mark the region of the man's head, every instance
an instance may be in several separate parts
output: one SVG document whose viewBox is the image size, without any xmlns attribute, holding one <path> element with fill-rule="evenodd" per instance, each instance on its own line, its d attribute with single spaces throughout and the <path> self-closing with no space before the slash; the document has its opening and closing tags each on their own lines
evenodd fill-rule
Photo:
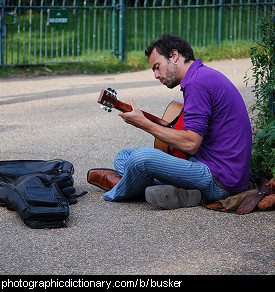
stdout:
<svg viewBox="0 0 275 292">
<path fill-rule="evenodd" d="M 191 63 L 195 60 L 192 48 L 187 41 L 179 37 L 168 34 L 163 34 L 159 40 L 155 41 L 145 49 L 145 55 L 148 57 L 151 67 L 155 74 L 155 78 L 160 80 L 162 84 L 166 85 L 169 88 L 173 88 L 178 85 L 179 85 L 182 80 L 187 69 L 189 63 Z"/>
<path fill-rule="evenodd" d="M 192 60 L 193 61 L 195 61 L 194 54 L 192 49 L 190 45 L 187 41 L 180 37 L 169 34 L 163 34 L 160 38 L 159 40 L 155 41 L 145 49 L 145 55 L 149 58 L 154 48 L 156 48 L 157 52 L 162 55 L 166 58 L 169 59 L 173 50 L 177 50 L 185 59 L 186 64 L 187 63 Z"/>
</svg>

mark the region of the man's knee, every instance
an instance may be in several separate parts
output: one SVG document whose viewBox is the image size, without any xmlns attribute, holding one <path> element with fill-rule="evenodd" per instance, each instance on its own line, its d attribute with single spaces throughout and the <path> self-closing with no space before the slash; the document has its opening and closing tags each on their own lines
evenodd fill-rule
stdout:
<svg viewBox="0 0 275 292">
<path fill-rule="evenodd" d="M 141 146 L 137 148 L 132 154 L 136 160 L 140 160 L 144 161 L 148 159 L 152 159 L 152 156 L 154 156 L 154 153 L 156 149 L 148 146 Z"/>
<path fill-rule="evenodd" d="M 128 159 L 130 155 L 135 149 L 130 148 L 127 148 L 120 150 L 116 155 L 114 160 L 114 164 L 116 168 L 116 165 L 120 166 L 125 164 Z"/>
<path fill-rule="evenodd" d="M 139 170 L 145 169 L 145 165 L 147 165 L 147 162 L 152 162 L 153 159 L 154 161 L 154 157 L 156 149 L 148 146 L 140 146 L 142 147 L 138 147 L 135 151 L 133 151 L 129 159 L 129 163 L 128 165 L 134 166 L 139 168 Z"/>
</svg>

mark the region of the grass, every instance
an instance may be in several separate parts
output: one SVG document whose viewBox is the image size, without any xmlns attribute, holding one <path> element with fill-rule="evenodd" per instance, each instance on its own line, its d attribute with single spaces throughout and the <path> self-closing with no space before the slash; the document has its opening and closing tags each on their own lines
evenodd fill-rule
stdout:
<svg viewBox="0 0 275 292">
<path fill-rule="evenodd" d="M 195 58 L 201 58 L 203 62 L 210 61 L 227 59 L 236 58 L 234 59 L 246 58 L 250 58 L 251 54 L 251 45 L 250 43 L 242 42 L 238 42 L 234 44 L 231 44 L 227 42 L 223 42 L 221 46 L 210 46 L 203 49 L 197 48 L 199 49 L 194 49 Z"/>
<path fill-rule="evenodd" d="M 126 60 L 121 62 L 116 58 L 108 58 L 96 61 L 75 63 L 67 63 L 36 65 L 12 66 L 6 66 L 0 67 L 0 77 L 5 78 L 17 76 L 24 76 L 28 77 L 43 76 L 82 74 L 93 74 L 116 73 L 142 70 L 150 68 L 146 57 L 142 56 L 143 52 L 133 52 L 128 54 Z M 236 59 L 250 57 L 250 50 L 251 44 L 247 43 L 240 43 L 232 44 L 224 42 L 221 46 L 216 47 L 210 46 L 203 49 L 198 47 L 194 49 L 195 58 L 201 58 L 202 62 L 235 58 Z"/>
<path fill-rule="evenodd" d="M 121 62 L 110 52 L 119 47 L 118 41 L 119 23 L 119 13 L 114 14 L 112 7 L 101 9 L 94 9 L 91 5 L 90 9 L 75 9 L 71 7 L 67 9 L 69 16 L 69 22 L 67 26 L 47 26 L 47 9 L 43 7 L 38 9 L 25 9 L 18 8 L 16 18 L 12 15 L 6 15 L 5 22 L 15 24 L 7 26 L 5 41 L 5 64 L 43 63 L 43 65 L 0 66 L 0 78 L 18 75 L 23 76 L 32 76 L 66 74 L 94 74 L 111 73 L 140 70 L 149 68 L 148 62 L 143 52 L 144 48 L 154 39 L 158 38 L 162 33 L 167 32 L 182 36 L 188 40 L 194 49 L 195 57 L 206 61 L 250 57 L 251 38 L 256 34 L 256 25 L 255 21 L 260 13 L 258 8 L 252 9 L 242 6 L 230 7 L 223 7 L 221 16 L 219 7 L 214 6 L 185 9 L 171 9 L 167 7 L 160 9 L 128 9 L 125 14 L 124 29 L 125 49 L 127 53 L 126 60 Z M 215 43 L 223 39 L 232 41 L 223 42 L 218 47 Z"/>
</svg>

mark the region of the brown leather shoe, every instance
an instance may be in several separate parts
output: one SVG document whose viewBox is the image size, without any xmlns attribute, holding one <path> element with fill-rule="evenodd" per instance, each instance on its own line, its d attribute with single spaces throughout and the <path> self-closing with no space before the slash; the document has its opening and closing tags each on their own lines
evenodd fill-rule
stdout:
<svg viewBox="0 0 275 292">
<path fill-rule="evenodd" d="M 88 171 L 87 176 L 87 180 L 89 183 L 94 185 L 104 190 L 108 191 L 110 190 L 120 181 L 121 177 L 115 170 L 100 168 L 102 169 L 97 168 L 96 169 L 92 169 Z"/>
<path fill-rule="evenodd" d="M 264 211 L 268 209 L 275 209 L 275 194 L 271 194 L 271 195 L 266 196 L 262 198 L 260 202 L 259 202 L 257 206 L 260 211 Z"/>
</svg>

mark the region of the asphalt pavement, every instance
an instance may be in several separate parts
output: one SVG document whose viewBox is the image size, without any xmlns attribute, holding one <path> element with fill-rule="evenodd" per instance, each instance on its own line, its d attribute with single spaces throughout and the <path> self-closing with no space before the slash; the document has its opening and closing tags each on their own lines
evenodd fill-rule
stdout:
<svg viewBox="0 0 275 292">
<path fill-rule="evenodd" d="M 146 145 L 153 146 L 154 139 L 151 135 L 124 123 L 115 110 L 110 113 L 101 110 L 97 100 L 101 89 L 111 87 L 117 90 L 119 100 L 127 102 L 131 96 L 141 109 L 161 117 L 169 102 L 173 100 L 183 100 L 179 88 L 168 89 L 155 80 L 151 69 L 138 72 L 96 75 L 62 76 L 0 79 L 0 160 L 33 159 L 55 159 L 60 158 L 72 162 L 75 169 L 74 179 L 77 192 L 88 191 L 86 195 L 78 199 L 78 203 L 70 206 L 70 214 L 66 229 L 31 229 L 24 224 L 16 212 L 0 207 L 0 275 L 186 275 L 233 274 L 246 275 L 275 274 L 275 255 L 274 251 L 275 229 L 275 211 L 255 212 L 245 215 L 239 215 L 213 211 L 200 206 L 192 208 L 172 210 L 162 210 L 143 201 L 113 203 L 102 200 L 103 191 L 87 183 L 86 176 L 89 169 L 98 167 L 113 168 L 113 160 L 117 152 L 122 148 Z M 224 73 L 239 89 L 248 108 L 253 102 L 252 82 L 247 88 L 243 81 L 245 73 L 251 66 L 249 59 L 209 62 L 207 65 Z"/>
</svg>

